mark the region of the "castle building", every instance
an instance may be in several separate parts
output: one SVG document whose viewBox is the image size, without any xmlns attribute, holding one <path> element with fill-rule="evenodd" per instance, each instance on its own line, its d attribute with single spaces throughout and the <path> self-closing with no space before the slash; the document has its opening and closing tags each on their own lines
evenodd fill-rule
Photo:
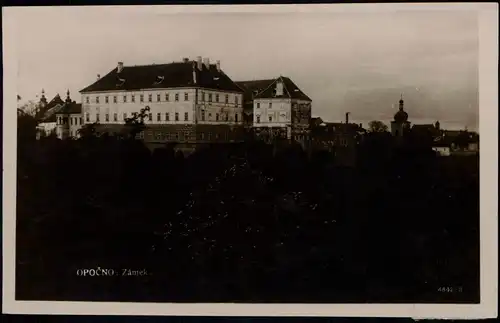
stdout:
<svg viewBox="0 0 500 323">
<path fill-rule="evenodd" d="M 277 78 L 268 80 L 246 81 L 238 82 L 238 85 L 245 90 L 245 113 L 247 120 L 251 120 L 252 125 L 255 135 L 262 137 L 279 137 L 288 139 L 303 140 L 308 136 L 311 117 L 311 107 L 312 101 L 290 78 L 281 76 Z"/>
<path fill-rule="evenodd" d="M 400 137 L 405 136 L 410 130 L 410 122 L 408 122 L 408 113 L 404 111 L 404 101 L 402 96 L 401 94 L 401 98 L 399 102 L 399 111 L 394 115 L 394 119 L 391 123 L 391 132 L 393 136 Z"/>
<path fill-rule="evenodd" d="M 83 125 L 95 123 L 97 132 L 119 133 L 127 119 L 141 111 L 141 109 L 148 108 L 148 115 L 145 121 L 145 130 L 138 135 L 146 142 L 162 144 L 169 140 L 187 144 L 194 143 L 241 140 L 243 125 L 243 90 L 222 71 L 219 60 L 213 65 L 208 58 L 197 57 L 196 61 L 186 58 L 181 61 L 167 64 L 135 66 L 125 66 L 121 61 L 115 68 L 81 91 Z"/>
</svg>

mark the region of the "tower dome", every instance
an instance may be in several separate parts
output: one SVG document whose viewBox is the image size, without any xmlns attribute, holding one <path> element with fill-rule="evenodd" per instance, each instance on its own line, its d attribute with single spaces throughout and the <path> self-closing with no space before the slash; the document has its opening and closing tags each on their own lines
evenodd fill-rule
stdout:
<svg viewBox="0 0 500 323">
<path fill-rule="evenodd" d="M 394 116 L 394 121 L 398 122 L 399 123 L 407 122 L 408 118 L 408 116 L 407 112 L 403 111 L 404 110 L 399 110 Z"/>
</svg>

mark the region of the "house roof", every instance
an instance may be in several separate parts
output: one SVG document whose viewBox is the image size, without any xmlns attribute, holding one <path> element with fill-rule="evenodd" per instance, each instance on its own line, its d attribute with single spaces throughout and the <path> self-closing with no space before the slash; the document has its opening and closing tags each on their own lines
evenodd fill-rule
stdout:
<svg viewBox="0 0 500 323">
<path fill-rule="evenodd" d="M 275 80 L 276 79 L 267 79 L 265 80 L 261 80 L 241 81 L 237 81 L 236 84 L 244 91 L 245 101 L 250 100 L 252 100 L 254 96 L 268 88 Z"/>
<path fill-rule="evenodd" d="M 45 106 L 41 106 L 39 111 L 38 114 L 39 119 L 43 121 L 49 117 L 51 112 L 49 111 L 53 111 L 53 108 L 59 105 L 65 104 L 64 103 L 59 94 L 56 94 Z"/>
<path fill-rule="evenodd" d="M 77 103 L 74 101 L 71 102 L 67 103 L 69 102 L 64 103 L 60 108 L 55 114 L 80 114 L 82 111 L 82 105 L 81 103 Z"/>
<path fill-rule="evenodd" d="M 347 123 L 341 123 L 325 122 L 324 124 L 326 128 L 331 129 L 331 131 L 338 132 L 345 132 L 343 133 L 352 132 L 363 132 L 366 130 L 359 125 L 360 124 L 351 123 L 345 124 Z"/>
<path fill-rule="evenodd" d="M 244 92 L 222 71 L 218 71 L 217 66 L 212 63 L 208 69 L 204 64 L 201 71 L 196 67 L 196 62 L 187 60 L 182 62 L 175 62 L 167 64 L 132 66 L 124 66 L 120 72 L 115 68 L 98 80 L 80 91 L 82 93 L 106 91 L 150 89 L 161 88 L 192 87 L 196 86 L 205 88 L 236 92 Z M 196 85 L 193 78 L 193 70 L 196 74 Z"/>
<path fill-rule="evenodd" d="M 244 90 L 245 96 L 245 100 L 250 100 L 251 98 L 258 99 L 273 98 L 277 98 L 275 91 L 275 85 L 280 79 L 283 83 L 283 95 L 278 98 L 288 98 L 312 101 L 290 78 L 281 76 L 274 79 L 261 80 L 245 81 L 240 81 L 236 83 Z"/>
</svg>

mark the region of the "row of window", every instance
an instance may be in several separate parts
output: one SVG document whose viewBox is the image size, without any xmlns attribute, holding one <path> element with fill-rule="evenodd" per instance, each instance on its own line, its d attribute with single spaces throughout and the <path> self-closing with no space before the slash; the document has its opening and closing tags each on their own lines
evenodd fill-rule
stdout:
<svg viewBox="0 0 500 323">
<path fill-rule="evenodd" d="M 170 93 L 165 93 L 164 96 L 164 101 L 169 103 L 170 99 Z M 156 102 L 162 102 L 162 98 L 161 94 L 156 94 Z M 213 94 L 208 92 L 208 102 L 213 102 Z M 215 93 L 215 102 L 220 103 L 220 95 Z M 184 101 L 189 101 L 189 93 L 185 92 L 184 95 Z M 226 93 L 224 102 L 229 105 L 229 95 Z M 139 102 L 144 102 L 144 95 L 140 93 L 139 98 Z M 148 102 L 153 102 L 153 95 L 149 93 L 148 98 Z M 113 103 L 118 103 L 118 96 L 112 96 Z M 201 101 L 205 102 L 205 92 L 201 92 Z M 179 93 L 174 94 L 174 101 L 179 101 Z M 123 101 L 121 102 L 127 103 L 128 95 L 123 95 Z M 234 102 L 237 106 L 239 103 L 238 96 L 235 96 L 235 100 Z M 135 95 L 131 95 L 131 102 L 136 102 Z M 109 103 L 109 96 L 104 96 L 105 103 Z M 96 95 L 96 103 L 99 104 L 100 102 L 100 97 Z M 90 97 L 86 96 L 86 103 L 89 104 L 90 102 Z"/>
<path fill-rule="evenodd" d="M 156 121 L 160 122 L 163 121 L 170 121 L 170 113 L 156 113 Z M 118 123 L 118 113 L 113 113 L 113 121 Z M 184 121 L 189 121 L 189 113 L 185 111 L 184 116 Z M 174 115 L 174 120 L 179 122 L 179 114 L 177 111 Z M 149 112 L 148 117 L 148 121 L 153 121 L 153 114 Z M 90 122 L 90 114 L 86 112 L 86 123 Z M 205 111 L 202 111 L 201 116 L 201 121 L 205 121 Z M 108 122 L 110 121 L 110 115 L 105 113 L 105 121 Z M 216 121 L 221 121 L 220 114 L 216 112 Z M 96 115 L 96 121 L 100 123 L 100 115 L 98 112 Z M 123 113 L 123 121 L 127 120 L 127 113 Z M 225 113 L 225 121 L 229 121 L 229 115 Z M 235 122 L 238 122 L 238 114 L 234 115 Z M 137 113 L 133 113 L 133 116 L 137 116 Z M 211 113 L 209 113 L 209 118 L 211 118 Z M 163 115 L 164 119 L 161 119 Z"/>
<path fill-rule="evenodd" d="M 189 132 L 168 132 L 154 131 L 156 132 L 150 131 L 149 135 L 154 137 L 155 140 L 189 140 L 193 138 L 192 134 Z M 202 132 L 197 134 L 200 140 L 208 140 L 217 139 L 215 140 L 222 139 L 227 140 L 230 135 L 227 133 L 223 133 L 222 136 L 218 133 L 214 133 L 214 137 L 210 131 L 206 134 Z M 137 139 L 144 139 L 144 131 L 140 131 L 136 136 Z"/>
<path fill-rule="evenodd" d="M 269 102 L 268 105 L 268 109 L 272 109 L 273 105 L 272 102 Z M 256 103 L 256 108 L 259 109 L 260 109 L 261 105 L 261 103 L 259 102 Z M 295 109 L 297 107 L 295 103 L 293 104 L 292 105 L 292 109 Z M 283 108 L 283 104 L 282 107 L 280 108 Z"/>
<path fill-rule="evenodd" d="M 260 123 L 261 121 L 261 117 L 262 116 L 258 115 L 256 117 L 256 123 Z M 269 122 L 273 122 L 273 116 L 269 115 L 271 116 L 268 116 L 268 118 Z"/>
<path fill-rule="evenodd" d="M 56 123 L 59 125 L 67 124 L 69 118 L 69 120 L 70 125 L 82 125 L 83 123 L 83 121 L 81 117 L 57 117 L 57 119 Z"/>
</svg>

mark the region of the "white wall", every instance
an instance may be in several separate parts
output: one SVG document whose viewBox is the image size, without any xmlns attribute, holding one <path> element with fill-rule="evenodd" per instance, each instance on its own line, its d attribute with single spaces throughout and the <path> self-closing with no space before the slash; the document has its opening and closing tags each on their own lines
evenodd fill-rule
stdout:
<svg viewBox="0 0 500 323">
<path fill-rule="evenodd" d="M 253 119 L 254 127 L 285 127 L 291 125 L 291 99 L 274 98 L 272 99 L 254 99 L 254 114 Z M 268 121 L 270 116 L 272 117 L 272 121 Z M 260 115 L 260 122 L 258 122 L 258 118 Z M 271 103 L 271 107 L 268 105 Z"/>
<path fill-rule="evenodd" d="M 176 88 L 174 89 L 160 89 L 136 91 L 128 91 L 106 92 L 87 94 L 82 94 L 82 109 L 84 117 L 84 123 L 93 123 L 97 121 L 97 113 L 99 113 L 99 123 L 104 124 L 122 124 L 125 122 L 124 117 L 125 112 L 127 118 L 131 117 L 132 113 L 139 112 L 143 108 L 149 105 L 151 115 L 154 120 L 145 120 L 146 124 L 191 124 L 195 122 L 196 117 L 200 123 L 214 124 L 227 123 L 224 115 L 228 115 L 228 122 L 235 123 L 235 115 L 238 115 L 238 124 L 242 122 L 242 94 L 212 90 L 198 89 L 198 106 L 195 105 L 196 92 L 196 88 Z M 202 110 L 205 110 L 205 121 L 201 121 Z M 212 102 L 209 102 L 209 94 L 212 94 Z M 142 94 L 144 98 L 144 102 L 139 101 Z M 215 120 L 217 112 L 219 115 L 219 121 Z M 216 102 L 216 95 L 219 94 L 219 102 Z M 175 120 L 175 113 L 178 113 L 178 121 Z M 185 113 L 188 113 L 188 121 L 185 120 Z M 188 101 L 184 100 L 186 92 L 188 96 Z M 178 101 L 175 101 L 175 94 L 178 94 Z M 109 121 L 106 121 L 106 114 L 109 114 Z M 118 97 L 116 103 L 114 103 L 114 96 Z M 158 121 L 158 113 L 159 113 L 162 120 Z M 132 96 L 135 96 L 135 102 L 132 102 Z M 226 94 L 228 97 L 228 102 L 226 105 Z M 168 122 L 166 119 L 167 112 L 169 117 Z M 152 102 L 148 101 L 151 94 Z M 205 99 L 203 102 L 203 93 L 205 93 Z M 97 103 L 96 97 L 99 97 L 99 103 Z M 114 116 L 115 112 L 117 116 L 116 122 Z M 108 103 L 104 100 L 107 95 Z M 126 103 L 124 99 L 125 94 L 127 98 Z M 158 102 L 158 94 L 161 98 Z M 87 121 L 87 113 L 89 117 L 89 121 Z M 167 94 L 169 99 L 166 99 Z"/>
</svg>

